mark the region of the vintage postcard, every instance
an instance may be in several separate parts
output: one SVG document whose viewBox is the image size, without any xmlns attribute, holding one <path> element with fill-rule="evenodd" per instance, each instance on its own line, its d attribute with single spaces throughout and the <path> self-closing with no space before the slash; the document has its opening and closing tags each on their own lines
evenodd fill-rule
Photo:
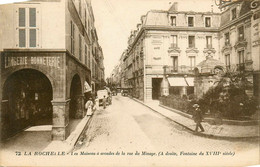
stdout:
<svg viewBox="0 0 260 167">
<path fill-rule="evenodd" d="M 260 0 L 0 0 L 0 7 L 0 138 L 0 166 L 119 166 L 213 166 L 249 166 L 260 165 L 260 51 Z"/>
</svg>

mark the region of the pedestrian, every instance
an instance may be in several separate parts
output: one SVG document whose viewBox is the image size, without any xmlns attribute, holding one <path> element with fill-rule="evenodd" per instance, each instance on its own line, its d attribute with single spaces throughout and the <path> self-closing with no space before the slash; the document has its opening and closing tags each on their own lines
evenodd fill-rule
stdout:
<svg viewBox="0 0 260 167">
<path fill-rule="evenodd" d="M 96 97 L 95 102 L 95 107 L 94 105 L 95 109 L 95 110 L 99 110 L 99 101 L 98 97 Z"/>
<path fill-rule="evenodd" d="M 86 102 L 85 107 L 86 111 L 87 109 L 87 116 L 91 116 L 92 114 L 93 105 L 92 98 L 88 98 L 90 99 Z"/>
<path fill-rule="evenodd" d="M 102 100 L 103 104 L 103 109 L 107 108 L 106 107 L 106 102 L 107 100 L 105 95 L 103 98 L 103 102 Z"/>
<path fill-rule="evenodd" d="M 201 130 L 201 132 L 204 132 L 204 129 L 202 125 L 201 124 L 203 118 L 202 117 L 202 113 L 200 109 L 200 106 L 198 104 L 194 104 L 193 107 L 195 108 L 193 113 L 193 117 L 194 121 L 196 124 L 196 126 L 195 131 L 198 132 L 198 128 L 202 129 Z"/>
</svg>

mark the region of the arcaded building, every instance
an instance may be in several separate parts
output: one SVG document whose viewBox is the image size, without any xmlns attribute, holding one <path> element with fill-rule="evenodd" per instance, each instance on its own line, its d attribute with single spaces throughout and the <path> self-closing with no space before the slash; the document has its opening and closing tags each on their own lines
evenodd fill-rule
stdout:
<svg viewBox="0 0 260 167">
<path fill-rule="evenodd" d="M 70 126 L 72 120 L 84 117 L 85 87 L 86 84 L 91 85 L 92 49 L 93 35 L 95 30 L 94 25 L 94 18 L 90 0 L 70 0 L 58 1 L 54 1 L 32 1 L 2 5 L 0 7 L 0 39 L 1 43 L 0 47 L 1 59 L 1 90 L 0 94 L 1 106 L 1 135 L 2 139 L 7 138 L 27 127 L 35 125 L 41 125 L 45 124 L 52 125 L 52 140 L 65 140 L 70 133 Z"/>
</svg>

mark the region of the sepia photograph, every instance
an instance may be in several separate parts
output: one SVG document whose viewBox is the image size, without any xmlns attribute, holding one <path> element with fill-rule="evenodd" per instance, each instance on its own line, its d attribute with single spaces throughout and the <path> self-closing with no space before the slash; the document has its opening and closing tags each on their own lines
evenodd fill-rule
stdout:
<svg viewBox="0 0 260 167">
<path fill-rule="evenodd" d="M 0 0 L 0 163 L 0 167 L 19 166 L 33 167 L 42 166 L 127 167 L 137 166 L 144 167 L 185 167 L 251 167 L 260 165 L 260 0 Z"/>
</svg>

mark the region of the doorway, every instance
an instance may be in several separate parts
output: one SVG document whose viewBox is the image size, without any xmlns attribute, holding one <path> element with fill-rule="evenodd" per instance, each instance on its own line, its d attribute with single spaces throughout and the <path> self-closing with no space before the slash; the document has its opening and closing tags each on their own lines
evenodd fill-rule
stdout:
<svg viewBox="0 0 260 167">
<path fill-rule="evenodd" d="M 4 85 L 3 92 L 2 108 L 1 119 L 1 133 L 2 131 L 1 139 L 5 139 L 10 137 L 21 131 L 26 128 L 31 126 L 42 125 L 52 125 L 52 104 L 51 102 L 53 98 L 52 85 L 48 78 L 42 73 L 36 70 L 30 69 L 25 69 L 12 73 L 7 79 Z"/>
<path fill-rule="evenodd" d="M 152 78 L 152 99 L 154 100 L 158 100 L 161 94 L 160 90 L 162 81 L 162 78 Z"/>
</svg>

